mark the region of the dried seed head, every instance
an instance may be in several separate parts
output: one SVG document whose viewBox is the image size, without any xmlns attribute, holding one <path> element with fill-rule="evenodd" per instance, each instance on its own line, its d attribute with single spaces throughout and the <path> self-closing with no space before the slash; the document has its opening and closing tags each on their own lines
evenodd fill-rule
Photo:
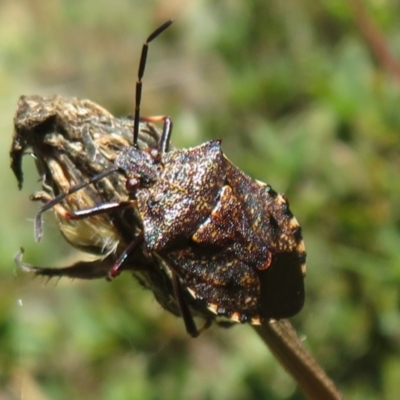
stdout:
<svg viewBox="0 0 400 400">
<path fill-rule="evenodd" d="M 23 183 L 22 160 L 28 149 L 35 159 L 38 172 L 41 177 L 42 190 L 32 196 L 32 200 L 47 201 L 81 183 L 112 166 L 117 155 L 122 149 L 132 145 L 133 120 L 128 118 L 123 119 L 115 118 L 105 109 L 90 101 L 58 96 L 47 98 L 36 96 L 24 96 L 19 99 L 18 109 L 14 120 L 15 128 L 11 150 L 11 166 L 21 188 Z M 26 269 L 39 274 L 88 278 L 105 277 L 117 258 L 126 248 L 142 227 L 134 209 L 127 209 L 123 213 L 101 214 L 77 221 L 59 218 L 63 211 L 70 212 L 95 206 L 103 203 L 128 199 L 127 185 L 132 183 L 127 181 L 123 174 L 114 173 L 93 185 L 89 185 L 65 198 L 55 211 L 60 231 L 71 245 L 85 252 L 100 256 L 97 260 L 90 262 L 83 261 L 62 269 L 44 269 L 25 265 Z M 179 316 L 179 309 L 174 295 L 170 270 L 162 261 L 143 250 L 134 252 L 124 265 L 124 269 L 130 270 L 142 285 L 152 290 L 161 306 L 174 314 Z M 152 124 L 142 123 L 140 127 L 138 145 L 140 149 L 145 150 L 152 156 L 160 137 L 160 133 Z M 209 311 L 205 308 L 204 315 L 209 318 Z M 190 301 L 196 302 L 188 296 Z M 198 313 L 202 314 L 201 308 Z"/>
<path fill-rule="evenodd" d="M 15 130 L 11 152 L 11 165 L 21 187 L 23 182 L 22 169 L 22 157 L 29 148 L 34 156 L 39 174 L 42 178 L 42 189 L 51 198 L 70 189 L 80 183 L 112 166 L 115 158 L 120 149 L 131 144 L 133 121 L 128 119 L 116 119 L 105 109 L 87 100 L 67 99 L 57 96 L 49 98 L 42 98 L 38 96 L 21 97 L 15 120 Z M 109 215 L 99 215 L 79 221 L 74 221 L 58 218 L 60 230 L 68 241 L 74 246 L 84 251 L 105 256 L 118 248 L 126 245 L 125 241 L 130 239 L 132 230 L 139 230 L 140 223 L 133 213 L 127 220 L 129 227 L 119 221 L 112 223 Z M 89 185 L 65 198 L 61 205 L 69 212 L 84 208 L 88 208 L 104 202 L 119 201 L 127 197 L 125 178 L 119 174 L 113 174 L 94 185 Z M 141 124 L 139 146 L 153 145 L 157 142 L 159 133 L 152 125 Z M 124 228 L 130 233 L 124 237 Z"/>
</svg>

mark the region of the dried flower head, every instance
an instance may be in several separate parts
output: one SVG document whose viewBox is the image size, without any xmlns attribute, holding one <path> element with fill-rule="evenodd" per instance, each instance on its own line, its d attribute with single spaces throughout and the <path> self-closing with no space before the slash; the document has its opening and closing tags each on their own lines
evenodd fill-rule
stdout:
<svg viewBox="0 0 400 400">
<path fill-rule="evenodd" d="M 23 181 L 22 160 L 24 155 L 29 154 L 34 157 L 41 180 L 42 189 L 31 196 L 32 200 L 45 202 L 100 173 L 111 167 L 117 154 L 123 147 L 132 145 L 133 120 L 128 118 L 115 118 L 107 110 L 88 100 L 82 100 L 57 96 L 46 98 L 38 96 L 24 96 L 19 99 L 18 109 L 14 120 L 15 128 L 11 150 L 11 167 L 15 174 L 21 189 Z M 41 275 L 78 277 L 86 279 L 106 277 L 111 267 L 141 229 L 141 222 L 133 208 L 129 208 L 121 212 L 95 215 L 81 220 L 70 220 L 58 217 L 60 213 L 55 212 L 59 228 L 66 240 L 74 247 L 96 256 L 95 261 L 82 261 L 62 269 L 35 267 L 21 262 L 22 254 L 17 258 L 24 269 Z M 176 315 L 180 314 L 174 293 L 170 270 L 161 260 L 147 253 L 142 246 L 140 251 L 134 251 L 124 265 L 124 270 L 130 270 L 143 286 L 153 291 L 158 302 L 166 309 Z M 128 198 L 125 175 L 116 173 L 65 197 L 60 204 L 56 206 L 70 212 L 113 201 L 119 201 Z M 142 150 L 155 146 L 161 134 L 152 124 L 144 123 L 140 125 L 138 146 Z M 208 319 L 212 316 L 209 311 L 198 306 L 196 301 L 186 292 L 189 303 L 196 312 Z"/>
</svg>

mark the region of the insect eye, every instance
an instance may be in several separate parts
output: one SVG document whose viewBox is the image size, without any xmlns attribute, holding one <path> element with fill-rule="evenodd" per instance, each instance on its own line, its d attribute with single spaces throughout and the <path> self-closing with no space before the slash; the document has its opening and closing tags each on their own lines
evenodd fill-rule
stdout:
<svg viewBox="0 0 400 400">
<path fill-rule="evenodd" d="M 128 192 L 132 192 L 137 189 L 140 185 L 140 180 L 136 178 L 128 178 L 126 182 L 126 188 Z"/>
<path fill-rule="evenodd" d="M 160 161 L 161 157 L 160 153 L 158 149 L 159 148 L 151 148 L 149 151 L 149 153 L 152 159 L 156 162 Z"/>
</svg>

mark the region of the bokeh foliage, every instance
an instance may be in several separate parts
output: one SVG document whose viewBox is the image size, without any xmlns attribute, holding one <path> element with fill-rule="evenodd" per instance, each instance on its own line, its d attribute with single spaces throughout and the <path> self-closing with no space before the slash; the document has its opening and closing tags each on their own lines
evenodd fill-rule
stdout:
<svg viewBox="0 0 400 400">
<path fill-rule="evenodd" d="M 18 96 L 24 94 L 59 94 L 91 99 L 119 116 L 132 112 L 137 63 L 143 39 L 160 23 L 173 16 L 177 22 L 151 46 L 144 86 L 143 113 L 148 114 L 170 114 L 175 121 L 174 142 L 177 146 L 193 146 L 211 138 L 222 138 L 224 150 L 231 160 L 252 176 L 271 184 L 275 190 L 287 193 L 292 209 L 302 224 L 308 253 L 307 302 L 303 311 L 292 320 L 307 345 L 348 399 L 397 399 L 400 388 L 400 113 L 400 80 L 382 67 L 355 22 L 354 0 L 278 0 L 162 2 L 93 0 L 71 1 L 35 0 L 3 0 L 0 5 L 0 114 L 2 150 L 0 272 L 0 398 L 59 399 L 299 399 L 304 398 L 248 325 L 225 330 L 214 327 L 195 341 L 186 336 L 181 320 L 167 314 L 126 274 L 110 284 L 102 281 L 85 282 L 64 280 L 46 283 L 17 273 L 12 258 L 22 244 L 28 261 L 42 265 L 65 265 L 78 255 L 64 244 L 50 215 L 47 219 L 44 243 L 34 244 L 32 220 L 38 205 L 30 204 L 27 196 L 39 186 L 31 159 L 25 159 L 26 185 L 20 193 L 9 168 L 8 152 Z M 384 35 L 387 47 L 400 61 L 400 3 L 394 0 L 364 1 L 366 11 Z"/>
</svg>

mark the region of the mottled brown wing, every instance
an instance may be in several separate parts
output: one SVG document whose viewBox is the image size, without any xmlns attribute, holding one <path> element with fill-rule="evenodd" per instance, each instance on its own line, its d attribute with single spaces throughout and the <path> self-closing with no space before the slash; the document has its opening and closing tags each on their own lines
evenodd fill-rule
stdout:
<svg viewBox="0 0 400 400">
<path fill-rule="evenodd" d="M 267 185 L 252 179 L 232 165 L 228 160 L 224 159 L 225 185 L 221 187 L 217 200 L 212 210 L 204 221 L 198 225 L 189 242 L 185 246 L 161 252 L 195 298 L 204 302 L 212 312 L 238 322 L 249 322 L 256 325 L 269 318 L 279 319 L 290 317 L 300 311 L 304 303 L 305 251 L 299 224 L 290 211 L 286 197 L 275 192 Z"/>
</svg>

